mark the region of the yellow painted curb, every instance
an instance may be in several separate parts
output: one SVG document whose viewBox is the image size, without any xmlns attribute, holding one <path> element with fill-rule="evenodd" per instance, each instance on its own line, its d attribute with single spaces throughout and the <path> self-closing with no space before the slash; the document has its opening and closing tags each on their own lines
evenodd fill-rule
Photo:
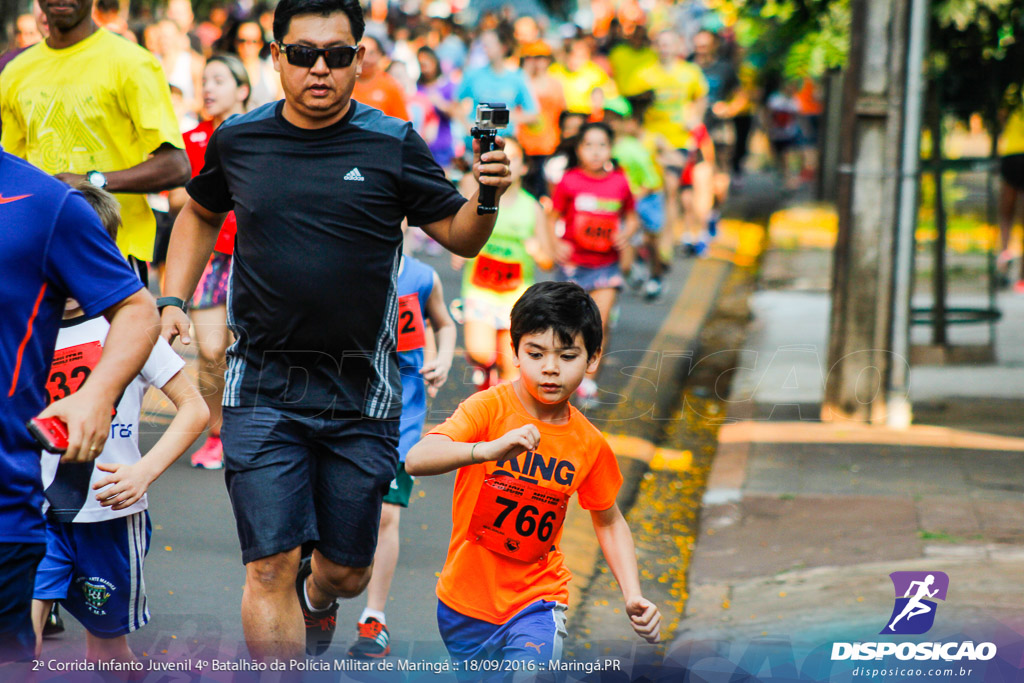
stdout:
<svg viewBox="0 0 1024 683">
<path fill-rule="evenodd" d="M 825 205 L 797 205 L 773 213 L 769 220 L 768 230 L 769 240 L 772 246 L 784 248 L 815 248 L 830 249 L 834 246 L 838 229 L 838 215 L 833 207 Z"/>
<path fill-rule="evenodd" d="M 657 447 L 651 442 L 640 437 L 618 434 L 602 433 L 616 457 L 634 458 L 647 464 L 652 471 L 669 471 L 682 472 L 687 471 L 692 467 L 693 455 L 691 451 Z"/>
<path fill-rule="evenodd" d="M 859 423 L 781 422 L 744 421 L 723 426 L 719 434 L 719 444 L 742 443 L 762 443 L 863 444 L 1019 452 L 1024 452 L 1024 439 L 943 427 L 924 425 L 913 425 L 906 429 L 896 429 L 884 426 L 875 426 Z"/>
<path fill-rule="evenodd" d="M 649 464 L 652 471 L 662 471 L 685 472 L 691 469 L 693 461 L 693 453 L 689 450 L 681 450 L 662 448 L 657 448 L 654 457 Z"/>
<path fill-rule="evenodd" d="M 608 443 L 612 451 L 616 456 L 636 459 L 646 463 L 650 463 L 654 457 L 656 449 L 653 443 L 640 437 L 621 434 L 616 434 L 602 433 L 605 439 Z"/>
<path fill-rule="evenodd" d="M 710 256 L 730 261 L 741 267 L 750 266 L 754 264 L 762 251 L 764 242 L 764 228 L 759 224 L 732 219 L 722 219 L 719 223 L 718 233 L 710 247 Z"/>
</svg>

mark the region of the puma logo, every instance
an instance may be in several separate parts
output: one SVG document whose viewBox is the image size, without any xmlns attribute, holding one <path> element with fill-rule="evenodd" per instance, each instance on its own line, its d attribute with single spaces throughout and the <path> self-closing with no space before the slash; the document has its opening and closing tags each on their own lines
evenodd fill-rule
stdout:
<svg viewBox="0 0 1024 683">
<path fill-rule="evenodd" d="M 524 647 L 531 647 L 536 650 L 539 655 L 541 651 L 541 647 L 547 644 L 543 642 L 539 644 L 536 644 L 532 642 L 526 642 Z"/>
</svg>

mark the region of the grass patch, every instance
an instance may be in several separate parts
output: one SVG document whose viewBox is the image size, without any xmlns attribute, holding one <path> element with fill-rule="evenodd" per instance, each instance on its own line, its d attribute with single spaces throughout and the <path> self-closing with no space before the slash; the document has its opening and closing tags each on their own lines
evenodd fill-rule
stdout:
<svg viewBox="0 0 1024 683">
<path fill-rule="evenodd" d="M 962 542 L 960 538 L 944 532 L 936 532 L 921 530 L 918 533 L 919 538 L 923 540 L 940 541 L 950 543 L 957 543 Z"/>
</svg>

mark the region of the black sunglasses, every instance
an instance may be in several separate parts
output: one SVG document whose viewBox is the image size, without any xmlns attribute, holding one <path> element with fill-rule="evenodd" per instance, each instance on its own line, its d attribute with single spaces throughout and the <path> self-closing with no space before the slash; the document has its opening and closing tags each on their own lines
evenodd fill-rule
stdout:
<svg viewBox="0 0 1024 683">
<path fill-rule="evenodd" d="M 323 56 L 327 67 L 333 69 L 348 67 L 353 61 L 359 46 L 349 46 L 333 47 L 325 49 L 296 44 L 286 44 L 278 42 L 281 50 L 287 57 L 289 63 L 295 66 L 306 68 L 312 68 L 319 58 Z"/>
</svg>

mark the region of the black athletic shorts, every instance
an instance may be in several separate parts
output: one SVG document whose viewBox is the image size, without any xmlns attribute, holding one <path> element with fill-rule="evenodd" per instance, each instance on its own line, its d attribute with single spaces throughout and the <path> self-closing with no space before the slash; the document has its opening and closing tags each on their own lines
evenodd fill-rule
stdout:
<svg viewBox="0 0 1024 683">
<path fill-rule="evenodd" d="M 149 285 L 148 264 L 132 255 L 128 255 L 127 260 L 129 265 L 139 278 L 144 286 L 148 289 Z"/>
<path fill-rule="evenodd" d="M 168 212 L 153 210 L 156 223 L 156 228 L 154 250 L 152 262 L 155 264 L 163 264 L 166 260 L 169 241 L 174 221 Z"/>
<path fill-rule="evenodd" d="M 1002 157 L 1000 167 L 1002 179 L 1011 186 L 1020 191 L 1024 191 L 1024 154 L 1013 154 Z"/>
<path fill-rule="evenodd" d="M 329 560 L 340 565 L 357 568 L 371 566 L 376 545 L 382 501 L 398 468 L 399 419 L 335 418 L 329 410 L 317 417 L 269 407 L 225 407 L 221 435 L 224 448 L 225 479 L 235 516 L 244 564 L 310 543 Z"/>
</svg>

